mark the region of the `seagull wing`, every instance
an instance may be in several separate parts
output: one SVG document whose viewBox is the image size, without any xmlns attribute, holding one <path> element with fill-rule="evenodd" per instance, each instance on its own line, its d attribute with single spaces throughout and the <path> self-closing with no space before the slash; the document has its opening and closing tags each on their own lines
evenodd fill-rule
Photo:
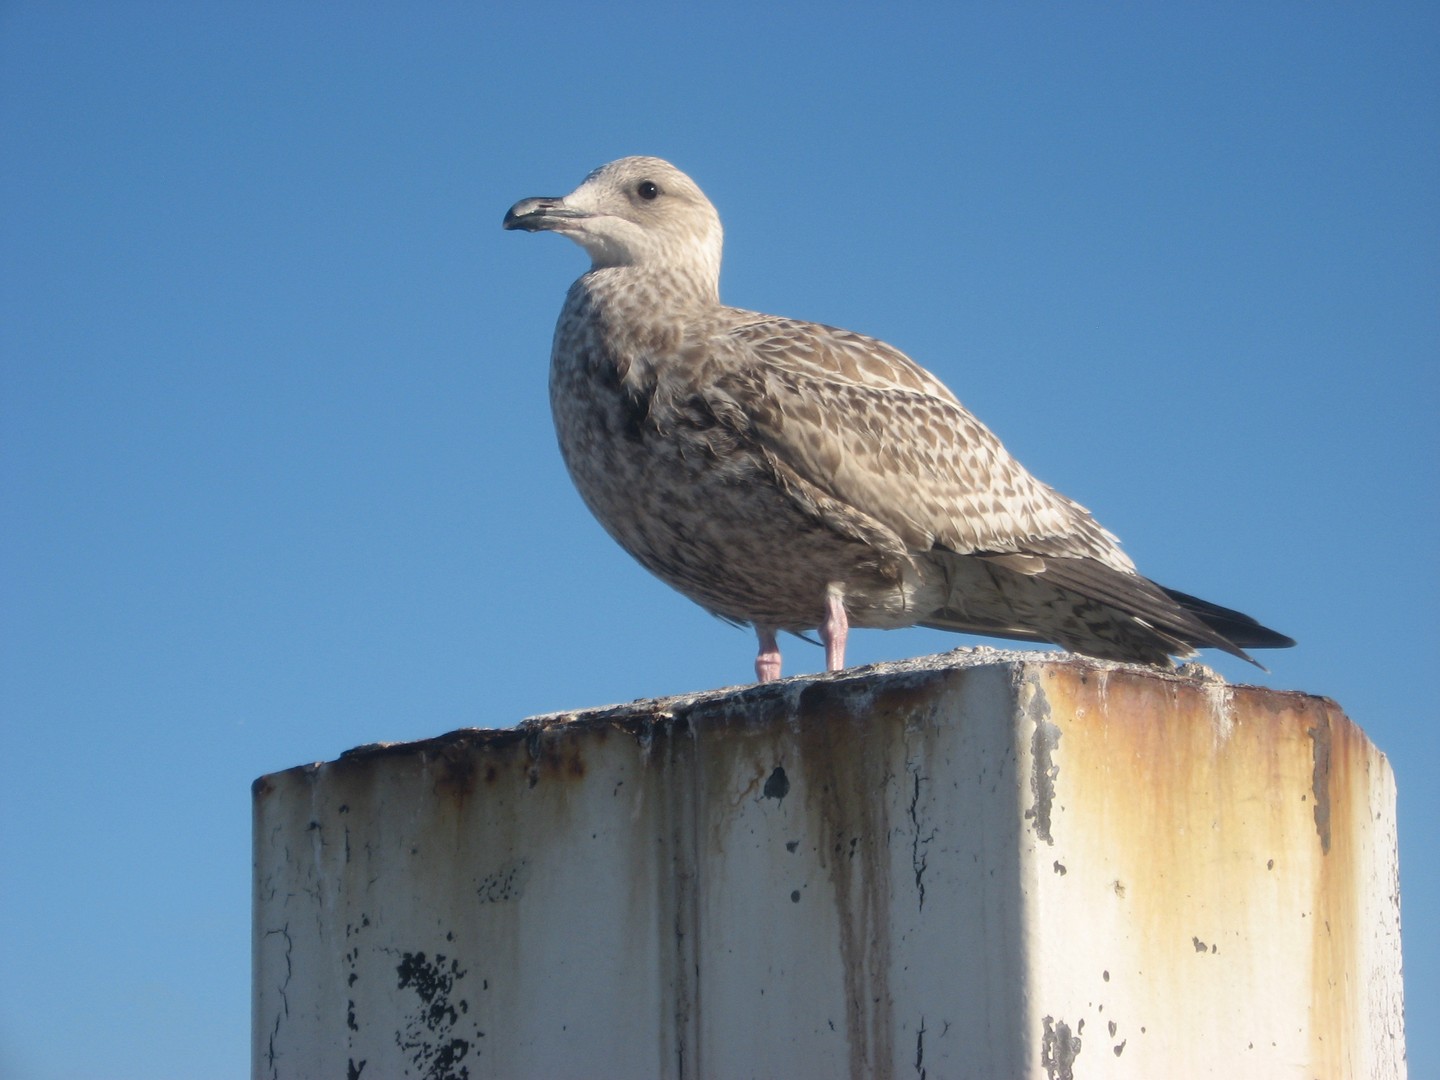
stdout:
<svg viewBox="0 0 1440 1080">
<path fill-rule="evenodd" d="M 724 353 L 715 387 L 733 397 L 746 414 L 757 439 L 779 464 L 813 487 L 895 532 L 913 552 L 939 547 L 960 554 L 1011 556 L 1012 568 L 1025 572 L 1025 557 L 1087 558 L 1129 574 L 1134 565 L 1084 508 L 1031 476 L 940 381 L 899 351 L 873 338 L 821 325 L 755 315 L 739 321 L 714 343 Z"/>
<path fill-rule="evenodd" d="M 728 395 L 772 460 L 779 480 L 835 527 L 871 539 L 876 531 L 896 539 L 914 554 L 938 551 L 978 558 L 992 575 L 1018 574 L 1099 603 L 1144 627 L 1164 651 L 1185 653 L 1190 645 L 1208 645 L 1250 659 L 1199 611 L 1138 573 L 1113 536 L 1079 504 L 1033 477 L 937 379 L 899 351 L 875 339 L 817 324 L 760 316 L 739 319 L 715 345 L 721 374 L 711 387 Z M 928 624 L 965 628 L 941 612 Z M 1000 631 L 1029 637 L 1028 627 Z"/>
</svg>

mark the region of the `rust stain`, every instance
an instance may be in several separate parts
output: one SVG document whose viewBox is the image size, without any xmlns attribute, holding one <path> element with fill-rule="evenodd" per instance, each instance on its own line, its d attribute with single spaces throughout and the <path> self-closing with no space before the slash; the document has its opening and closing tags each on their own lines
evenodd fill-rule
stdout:
<svg viewBox="0 0 1440 1080">
<path fill-rule="evenodd" d="M 1330 801 L 1331 733 L 1328 714 L 1322 709 L 1321 723 L 1308 729 L 1313 745 L 1312 789 L 1315 799 L 1313 814 L 1323 853 L 1329 853 L 1331 844 L 1331 805 Z"/>
<path fill-rule="evenodd" d="M 1325 844 L 1325 857 L 1319 863 L 1312 900 L 1313 969 L 1311 973 L 1312 1012 L 1311 1045 L 1313 1063 L 1328 1064 L 1327 1075 L 1346 1075 L 1358 1070 L 1358 1047 L 1349 1046 L 1350 1038 L 1364 1039 L 1362 969 L 1358 946 L 1361 894 L 1368 884 L 1361 878 L 1363 858 L 1355 843 L 1368 829 L 1371 746 L 1357 727 L 1327 701 L 1320 702 L 1316 742 L 1314 822 Z"/>
<path fill-rule="evenodd" d="M 426 759 L 426 763 L 438 771 L 435 788 L 437 794 L 463 802 L 474 790 L 477 773 L 477 756 L 472 746 L 454 741 L 441 747 L 433 757 Z"/>
<path fill-rule="evenodd" d="M 581 738 L 563 728 L 536 728 L 529 730 L 526 744 L 529 760 L 527 776 L 529 786 L 534 787 L 542 781 L 549 783 L 573 783 L 583 780 L 587 772 Z"/>
<path fill-rule="evenodd" d="M 933 682 L 922 685 L 878 686 L 864 683 L 818 682 L 804 689 L 798 701 L 799 760 L 793 770 L 803 778 L 804 797 L 811 810 L 809 818 L 821 832 L 814 838 L 821 865 L 828 874 L 837 908 L 846 1001 L 845 1033 L 849 1050 L 849 1070 L 853 1080 L 887 1074 L 894 1059 L 895 1034 L 892 996 L 889 985 L 892 960 L 890 914 L 892 906 L 886 808 L 894 801 L 889 790 L 907 777 L 889 759 L 885 736 L 895 715 L 914 715 L 934 696 Z"/>
<path fill-rule="evenodd" d="M 661 1038 L 663 1058 L 673 1062 L 678 1077 L 704 1075 L 703 1049 L 700 1038 L 701 960 L 702 950 L 698 877 L 701 869 L 699 802 L 695 781 L 698 755 L 696 741 L 689 736 L 688 722 L 653 724 L 647 763 L 648 780 L 660 802 L 660 864 L 652 878 L 661 963 L 662 997 L 667 1023 L 662 1024 Z M 647 875 L 642 866 L 639 881 Z"/>
<path fill-rule="evenodd" d="M 896 718 L 911 726 L 930 713 L 942 681 L 969 673 L 940 670 L 894 678 L 836 677 L 537 719 L 501 731 L 463 730 L 419 743 L 360 747 L 333 762 L 260 777 L 251 788 L 257 804 L 288 784 L 329 785 L 332 812 L 365 814 L 373 776 L 401 759 L 418 764 L 442 801 L 460 853 L 445 865 L 470 867 L 479 904 L 516 900 L 524 889 L 525 865 L 486 839 L 518 830 L 528 790 L 543 785 L 577 790 L 619 755 L 631 764 L 613 790 L 637 801 L 659 800 L 662 858 L 647 843 L 635 846 L 636 906 L 654 902 L 666 916 L 660 952 L 669 1018 L 667 1051 L 687 1076 L 702 1074 L 701 984 L 703 869 L 727 834 L 720 795 L 763 803 L 766 814 L 795 813 L 798 799 L 838 917 L 850 1076 L 884 1075 L 896 1059 L 892 945 L 893 836 L 904 834 L 923 903 L 922 776 L 894 754 Z M 1047 879 L 1085 880 L 1087 843 L 1106 845 L 1105 903 L 1123 907 L 1126 928 L 1147 941 L 1174 944 L 1194 959 L 1176 980 L 1213 978 L 1244 964 L 1243 928 L 1272 919 L 1312 938 L 1310 981 L 1312 1058 L 1342 1076 L 1354 1065 L 1345 1034 L 1364 1029 L 1358 921 L 1370 782 L 1378 755 L 1333 703 L 1318 698 L 1065 662 L 1025 662 L 1019 684 L 1022 721 L 1015 750 L 1031 754 L 1027 819 L 1037 838 L 1057 849 L 1042 861 Z M 1048 1023 L 1052 1076 L 1069 1075 L 1077 1067 L 1081 1030 Z M 469 818 L 456 808 L 470 801 L 508 824 L 462 841 Z M 1228 889 L 1237 865 L 1265 884 L 1244 893 Z M 1156 986 L 1156 1011 L 1188 988 Z M 1121 968 L 1121 981 L 1140 976 Z"/>
<path fill-rule="evenodd" d="M 1328 699 L 1239 686 L 1219 696 L 1205 683 L 1111 670 L 1089 680 L 1063 664 L 1041 668 L 1041 685 L 1064 736 L 1054 761 L 1057 805 L 1071 806 L 1051 824 L 1073 870 L 1091 838 L 1106 845 L 1100 856 L 1117 866 L 1126 889 L 1115 893 L 1138 940 L 1225 959 L 1213 978 L 1242 977 L 1251 952 L 1284 947 L 1251 929 L 1265 925 L 1293 938 L 1297 953 L 1308 936 L 1313 968 L 1296 976 L 1309 979 L 1311 1010 L 1305 1022 L 1314 1064 L 1322 1075 L 1348 1075 L 1356 1065 L 1346 1034 L 1365 1031 L 1357 926 L 1364 883 L 1356 845 L 1368 834 L 1370 763 L 1380 758 L 1361 731 Z M 1212 977 L 1180 966 L 1171 976 L 1146 973 L 1161 1011 L 1184 998 L 1184 980 Z M 1067 801 L 1065 791 L 1085 792 Z"/>
</svg>

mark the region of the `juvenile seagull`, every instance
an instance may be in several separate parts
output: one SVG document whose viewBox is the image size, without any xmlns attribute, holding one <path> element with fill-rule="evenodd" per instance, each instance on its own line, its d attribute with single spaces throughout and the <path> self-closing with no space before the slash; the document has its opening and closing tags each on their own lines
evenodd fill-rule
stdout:
<svg viewBox="0 0 1440 1080">
<path fill-rule="evenodd" d="M 831 672 L 843 667 L 848 626 L 893 628 L 917 625 L 1059 645 L 1094 657 L 1162 665 L 1203 645 L 1247 659 L 1245 648 L 1287 647 L 1294 642 L 1244 615 L 1159 586 L 1144 577 L 1085 508 L 1031 476 L 941 382 L 892 346 L 850 331 L 724 306 L 718 296 L 723 230 L 716 210 L 690 177 L 657 157 L 627 157 L 602 166 L 565 198 L 525 198 L 507 211 L 504 228 L 562 233 L 587 250 L 593 265 L 569 290 L 555 331 L 550 372 L 552 414 L 564 460 L 584 501 L 613 538 L 651 572 L 722 619 L 753 625 L 760 643 L 755 671 L 761 682 L 780 678 L 779 631 L 819 630 Z"/>
</svg>

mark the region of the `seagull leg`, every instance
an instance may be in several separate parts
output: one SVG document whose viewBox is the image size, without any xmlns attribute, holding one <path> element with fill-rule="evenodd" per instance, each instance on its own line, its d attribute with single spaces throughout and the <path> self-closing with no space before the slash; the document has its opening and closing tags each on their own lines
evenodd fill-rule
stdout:
<svg viewBox="0 0 1440 1080">
<path fill-rule="evenodd" d="M 840 670 L 844 667 L 844 657 L 848 634 L 848 621 L 840 591 L 833 586 L 827 593 L 825 618 L 818 630 L 826 649 L 827 670 L 832 672 Z"/>
<path fill-rule="evenodd" d="M 755 669 L 758 681 L 763 682 L 779 680 L 781 673 L 781 655 L 776 638 L 776 632 L 771 628 L 757 625 L 755 629 L 759 640 L 759 651 L 755 663 Z"/>
</svg>

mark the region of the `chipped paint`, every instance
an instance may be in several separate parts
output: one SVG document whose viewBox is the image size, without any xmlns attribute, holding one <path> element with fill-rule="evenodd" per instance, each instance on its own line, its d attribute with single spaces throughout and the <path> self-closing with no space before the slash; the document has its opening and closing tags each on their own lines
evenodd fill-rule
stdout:
<svg viewBox="0 0 1440 1080">
<path fill-rule="evenodd" d="M 1393 781 L 1386 761 L 1331 701 L 1219 683 L 1206 671 L 1167 673 L 1050 655 L 967 649 L 941 657 L 748 688 L 530 719 L 514 729 L 462 731 L 420 743 L 361 747 L 332 762 L 278 772 L 255 782 L 254 1077 L 479 1077 L 776 1075 L 1083 1078 L 1177 1076 L 1177 1061 L 1205 1075 L 1403 1076 Z"/>
<path fill-rule="evenodd" d="M 1069 1025 L 1062 1020 L 1058 1022 L 1052 1015 L 1043 1017 L 1040 1041 L 1041 1067 L 1047 1080 L 1075 1080 L 1075 1065 L 1083 1046 L 1082 1040 L 1078 1034 L 1073 1034 Z"/>
<path fill-rule="evenodd" d="M 1055 760 L 1062 729 L 1051 721 L 1050 704 L 1036 677 L 1030 675 L 1020 684 L 1019 699 L 1021 710 L 1031 726 L 1030 743 L 1031 760 L 1030 785 L 1033 802 L 1026 814 L 1037 836 L 1048 844 L 1054 844 L 1051 829 L 1051 816 L 1059 767 Z"/>
<path fill-rule="evenodd" d="M 1403 1075 L 1398 900 L 1387 884 L 1395 870 L 1393 778 L 1387 761 L 1331 701 L 1306 695 L 1232 686 L 1225 696 L 1225 721 L 1218 720 L 1213 676 L 1161 679 L 1111 671 L 1102 688 L 1082 671 L 1058 666 L 1039 673 L 1043 691 L 1061 728 L 1051 845 L 1046 845 L 1044 867 L 1059 861 L 1068 872 L 1043 876 L 1035 914 L 1048 933 L 1069 940 L 1068 963 L 1044 969 L 1043 1007 L 1060 1015 L 1112 1022 L 1110 1076 L 1164 1075 L 1166 1060 L 1206 1061 L 1207 1072 L 1275 1076 L 1371 1077 Z M 1195 1023 L 1175 1026 L 1173 1018 L 1187 1013 Z"/>
</svg>

